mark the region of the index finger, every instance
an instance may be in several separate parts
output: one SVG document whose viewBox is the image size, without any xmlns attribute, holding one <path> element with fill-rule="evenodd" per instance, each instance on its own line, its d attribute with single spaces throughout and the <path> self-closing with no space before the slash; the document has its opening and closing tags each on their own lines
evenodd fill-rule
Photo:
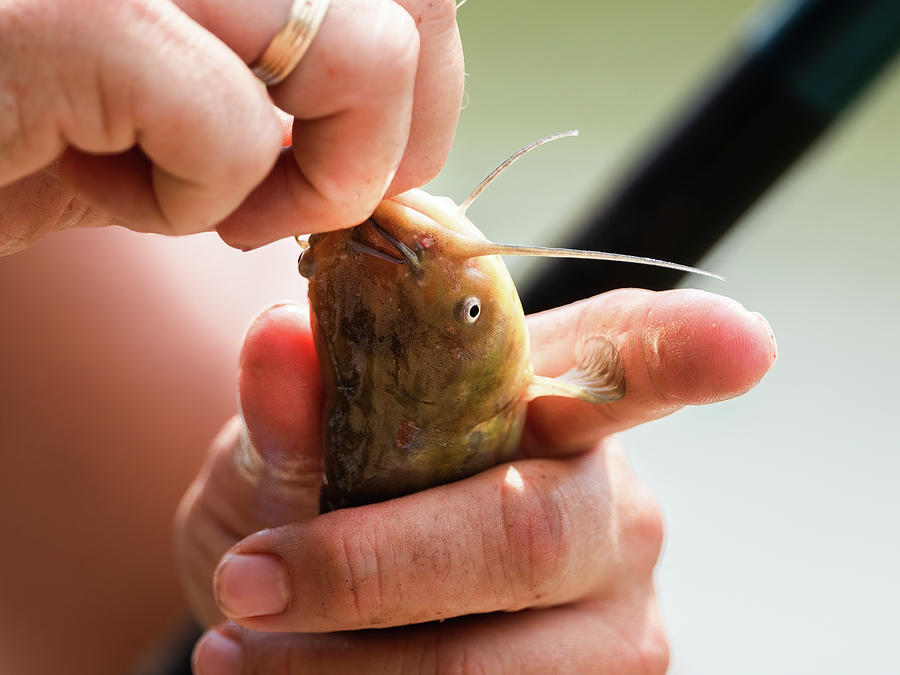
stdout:
<svg viewBox="0 0 900 675">
<path fill-rule="evenodd" d="M 232 246 L 248 249 L 291 234 L 350 227 L 366 220 L 383 197 L 400 164 L 409 138 L 420 40 L 412 17 L 392 0 L 333 0 L 313 43 L 294 71 L 270 91 L 276 105 L 294 117 L 291 148 L 284 150 L 271 173 L 230 216 L 216 226 L 221 237 Z"/>
<path fill-rule="evenodd" d="M 530 404 L 523 449 L 527 455 L 549 455 L 570 454 L 592 446 L 599 438 L 675 412 L 684 406 L 716 402 L 743 394 L 754 386 L 774 363 L 777 351 L 771 327 L 761 315 L 747 311 L 738 302 L 722 296 L 691 289 L 657 292 L 635 289 L 620 289 L 577 303 L 528 317 L 535 373 L 552 377 L 562 374 L 574 365 L 576 341 L 587 335 L 600 335 L 613 341 L 621 355 L 625 367 L 626 395 L 619 401 L 598 405 L 576 400 L 553 397 L 538 398 Z"/>
<path fill-rule="evenodd" d="M 293 146 L 283 152 L 275 168 L 238 209 L 218 226 L 219 234 L 232 246 L 251 248 L 287 235 L 353 226 L 366 219 L 386 193 L 395 194 L 424 184 L 438 173 L 449 151 L 459 112 L 463 86 L 463 62 L 453 0 L 378 0 L 333 0 L 313 43 L 293 73 L 270 91 L 277 106 L 294 116 Z"/>
</svg>

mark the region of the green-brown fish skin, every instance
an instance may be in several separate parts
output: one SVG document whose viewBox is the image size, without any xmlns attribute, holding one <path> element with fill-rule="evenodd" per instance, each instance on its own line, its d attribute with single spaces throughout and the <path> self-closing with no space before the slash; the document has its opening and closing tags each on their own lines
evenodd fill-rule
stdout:
<svg viewBox="0 0 900 675">
<path fill-rule="evenodd" d="M 300 272 L 309 279 L 309 298 L 314 335 L 325 389 L 324 447 L 325 479 L 321 509 L 327 510 L 381 501 L 458 479 L 511 459 L 520 439 L 526 408 L 525 393 L 533 378 L 524 314 L 513 282 L 499 256 L 467 257 L 464 241 L 485 239 L 451 201 L 414 190 L 381 203 L 371 219 L 414 252 L 421 266 L 389 261 L 364 250 L 365 245 L 398 259 L 402 255 L 368 221 L 352 229 L 313 235 L 300 261 Z M 469 312 L 474 297 L 481 306 L 474 321 Z"/>
</svg>

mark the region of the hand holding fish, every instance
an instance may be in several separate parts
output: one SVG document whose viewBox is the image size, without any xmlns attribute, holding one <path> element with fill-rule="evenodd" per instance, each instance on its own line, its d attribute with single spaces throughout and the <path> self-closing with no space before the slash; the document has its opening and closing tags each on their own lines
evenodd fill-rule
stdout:
<svg viewBox="0 0 900 675">
<path fill-rule="evenodd" d="M 232 0 L 136 0 L 82 3 L 51 0 L 20 0 L 0 7 L 0 255 L 23 249 L 50 231 L 71 227 L 119 224 L 138 230 L 182 235 L 216 228 L 229 244 L 248 249 L 297 232 L 353 226 L 368 216 L 381 198 L 427 182 L 439 171 L 451 145 L 462 93 L 463 63 L 453 1 L 333 0 L 306 55 L 286 78 L 267 92 L 246 65 L 257 59 L 287 17 L 292 0 L 249 3 Z M 292 124 L 293 146 L 281 150 L 287 127 Z"/>
<path fill-rule="evenodd" d="M 632 474 L 613 434 L 689 405 L 713 402 L 745 393 L 762 377 L 775 359 L 774 338 L 765 319 L 722 297 L 688 289 L 658 293 L 626 289 L 528 318 L 533 369 L 542 376 L 557 376 L 574 366 L 574 341 L 588 332 L 615 337 L 628 382 L 623 399 L 600 406 L 570 398 L 537 398 L 529 403 L 523 438 L 513 461 L 455 482 L 384 502 L 317 515 L 322 469 L 322 385 L 306 310 L 289 304 L 263 312 L 248 333 L 242 354 L 239 384 L 245 431 L 237 420 L 226 427 L 214 443 L 206 465 L 183 502 L 177 525 L 178 560 L 193 607 L 211 629 L 195 652 L 197 673 L 266 671 L 277 664 L 282 672 L 359 672 L 444 667 L 451 671 L 510 672 L 664 672 L 668 650 L 651 580 L 662 537 L 661 518 L 654 500 Z M 375 627 L 393 630 L 351 632 Z"/>
</svg>

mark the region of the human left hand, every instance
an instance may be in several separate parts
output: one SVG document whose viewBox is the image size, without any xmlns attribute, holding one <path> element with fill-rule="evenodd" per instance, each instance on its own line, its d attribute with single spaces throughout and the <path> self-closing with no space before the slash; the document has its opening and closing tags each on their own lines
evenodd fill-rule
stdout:
<svg viewBox="0 0 900 675">
<path fill-rule="evenodd" d="M 284 80 L 266 90 L 247 67 L 261 55 L 289 15 L 291 0 L 250 3 L 240 0 L 126 0 L 115 2 L 60 2 L 56 0 L 19 0 L 0 4 L 0 256 L 23 250 L 50 232 L 66 228 L 121 225 L 137 231 L 182 235 L 215 229 L 231 245 L 248 250 L 289 235 L 354 226 L 367 218 L 384 196 L 425 184 L 441 170 L 453 140 L 463 89 L 463 58 L 453 0 L 332 0 L 310 48 Z"/>
<path fill-rule="evenodd" d="M 242 353 L 239 384 L 243 420 L 229 423 L 214 442 L 207 463 L 181 503 L 176 528 L 177 560 L 191 604 L 209 630 L 195 649 L 195 668 L 199 674 L 251 672 L 380 672 L 435 671 L 438 663 L 451 672 L 554 672 L 564 664 L 568 672 L 661 673 L 667 668 L 668 648 L 655 597 L 653 573 L 663 537 L 661 513 L 651 494 L 633 475 L 614 433 L 689 405 L 731 398 L 750 389 L 775 361 L 774 339 L 766 320 L 726 298 L 689 290 L 655 293 L 627 288 L 529 318 L 535 372 L 555 376 L 572 366 L 574 334 L 587 329 L 614 336 L 625 365 L 628 392 L 623 400 L 600 406 L 567 399 L 544 398 L 531 402 L 519 460 L 465 479 L 391 501 L 316 515 L 321 479 L 321 384 L 305 307 L 281 304 L 264 312 L 249 330 Z"/>
</svg>

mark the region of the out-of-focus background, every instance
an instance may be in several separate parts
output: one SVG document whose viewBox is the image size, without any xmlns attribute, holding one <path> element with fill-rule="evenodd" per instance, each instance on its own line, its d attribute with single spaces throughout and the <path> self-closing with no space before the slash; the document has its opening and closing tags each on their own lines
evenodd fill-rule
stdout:
<svg viewBox="0 0 900 675">
<path fill-rule="evenodd" d="M 896 646 L 900 598 L 900 451 L 895 420 L 900 404 L 900 359 L 897 354 L 900 300 L 900 62 L 895 62 L 814 148 L 702 264 L 728 277 L 725 284 L 692 277 L 687 283 L 731 296 L 770 319 L 779 344 L 779 362 L 757 389 L 741 399 L 686 411 L 623 435 L 637 471 L 661 499 L 669 531 L 657 579 L 673 645 L 673 675 L 788 673 L 898 673 Z M 467 102 L 448 167 L 429 189 L 460 199 L 509 152 L 542 135 L 578 127 L 582 136 L 556 142 L 523 159 L 479 198 L 468 214 L 492 238 L 520 243 L 557 242 L 734 49 L 743 30 L 767 4 L 748 0 L 668 0 L 543 3 L 473 0 L 459 10 L 467 67 Z M 520 280 L 529 273 L 531 263 L 516 258 L 507 262 Z"/>
</svg>

